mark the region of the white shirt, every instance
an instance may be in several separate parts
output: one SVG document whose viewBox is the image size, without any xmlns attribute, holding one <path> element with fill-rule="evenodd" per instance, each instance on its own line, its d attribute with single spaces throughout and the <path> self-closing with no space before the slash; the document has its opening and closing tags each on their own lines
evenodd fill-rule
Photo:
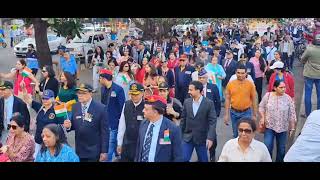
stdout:
<svg viewBox="0 0 320 180">
<path fill-rule="evenodd" d="M 284 158 L 284 162 L 320 162 L 320 118 L 319 120 L 320 114 L 320 110 L 314 110 L 308 117 L 304 125 L 300 135 L 298 137 L 294 143 L 288 151 Z"/>
<path fill-rule="evenodd" d="M 121 116 L 119 120 L 118 130 L 117 139 L 117 144 L 118 146 L 122 146 L 123 142 L 124 135 L 126 130 L 125 115 L 124 116 L 125 103 L 122 110 Z M 133 103 L 136 108 L 142 101 L 142 99 L 136 104 L 137 103 Z"/>
<path fill-rule="evenodd" d="M 222 152 L 219 158 L 218 162 L 272 162 L 272 160 L 265 144 L 261 142 L 254 139 L 252 139 L 252 141 L 247 149 L 245 153 L 241 150 L 240 146 L 238 143 L 238 138 L 235 138 L 230 140 L 223 146 Z"/>
<path fill-rule="evenodd" d="M 284 42 L 283 51 L 284 52 L 286 52 L 287 54 L 289 46 L 289 42 Z"/>
<path fill-rule="evenodd" d="M 202 94 L 198 101 L 195 101 L 193 98 L 192 109 L 193 107 L 193 111 L 194 117 L 196 115 L 201 103 L 203 99 L 203 98 Z"/>
<path fill-rule="evenodd" d="M 230 77 L 232 78 L 230 78 L 228 83 L 232 81 L 237 79 L 237 78 L 236 74 L 235 74 Z M 253 83 L 254 83 L 253 79 L 252 79 L 251 75 L 248 74 L 246 79 Z"/>
<path fill-rule="evenodd" d="M 86 114 L 89 108 L 92 101 L 92 98 L 85 104 L 87 108 L 86 109 L 84 113 L 85 114 Z M 82 111 L 82 107 L 85 105 L 82 103 L 81 103 L 81 109 Z"/>
<path fill-rule="evenodd" d="M 10 96 L 6 99 L 4 97 L 4 122 L 3 126 L 4 124 L 4 128 L 5 130 L 7 129 L 7 125 L 10 124 L 10 119 L 12 118 L 13 110 L 14 96 L 12 95 Z"/>
<path fill-rule="evenodd" d="M 277 52 L 277 48 L 273 46 L 273 47 L 268 46 L 267 45 L 266 50 L 267 55 L 268 53 L 267 60 L 269 63 L 274 59 L 275 59 L 274 54 L 276 50 Z"/>
</svg>

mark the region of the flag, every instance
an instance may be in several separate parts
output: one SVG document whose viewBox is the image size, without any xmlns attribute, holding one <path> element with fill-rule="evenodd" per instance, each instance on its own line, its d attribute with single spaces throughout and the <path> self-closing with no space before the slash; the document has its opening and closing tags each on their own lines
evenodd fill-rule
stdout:
<svg viewBox="0 0 320 180">
<path fill-rule="evenodd" d="M 67 114 L 67 107 L 66 109 L 65 104 L 60 104 L 62 105 L 58 105 L 54 106 L 54 110 L 55 110 L 56 117 L 65 117 Z"/>
<path fill-rule="evenodd" d="M 125 76 L 124 74 L 122 77 L 122 79 L 126 85 L 127 84 L 129 83 L 126 77 Z"/>
<path fill-rule="evenodd" d="M 166 142 L 170 141 L 169 133 L 169 129 L 168 129 L 164 131 L 164 141 Z"/>
<path fill-rule="evenodd" d="M 22 72 L 22 76 L 24 77 L 28 77 L 32 72 L 32 70 L 27 67 L 25 67 Z"/>
</svg>

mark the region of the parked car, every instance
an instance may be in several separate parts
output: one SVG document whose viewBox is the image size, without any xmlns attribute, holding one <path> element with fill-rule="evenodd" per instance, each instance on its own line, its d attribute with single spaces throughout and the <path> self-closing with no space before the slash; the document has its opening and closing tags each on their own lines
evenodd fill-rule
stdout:
<svg viewBox="0 0 320 180">
<path fill-rule="evenodd" d="M 85 58 L 85 59 L 87 63 L 88 58 L 91 58 L 96 47 L 99 46 L 100 46 L 105 50 L 107 49 L 107 45 L 108 45 L 106 38 L 106 34 L 103 32 L 99 32 L 90 32 L 83 34 L 82 34 L 81 38 L 77 37 L 77 36 L 68 44 L 66 46 L 67 49 L 70 53 L 71 54 L 75 55 L 76 59 L 79 60 L 83 58 Z"/>
<path fill-rule="evenodd" d="M 133 35 L 134 38 L 141 39 L 143 36 L 143 30 L 139 29 L 141 28 L 134 27 L 133 28 L 129 28 L 129 34 L 128 35 L 132 37 Z"/>
<path fill-rule="evenodd" d="M 35 38 L 27 38 L 25 39 L 16 45 L 14 47 L 14 54 L 18 57 L 23 56 L 21 57 L 25 57 L 27 52 L 28 44 L 33 44 L 36 50 L 36 47 Z M 61 45 L 65 45 L 66 43 L 66 38 L 64 37 L 58 37 L 57 35 L 53 34 L 48 34 L 47 36 L 50 52 L 57 52 L 58 46 Z"/>
</svg>

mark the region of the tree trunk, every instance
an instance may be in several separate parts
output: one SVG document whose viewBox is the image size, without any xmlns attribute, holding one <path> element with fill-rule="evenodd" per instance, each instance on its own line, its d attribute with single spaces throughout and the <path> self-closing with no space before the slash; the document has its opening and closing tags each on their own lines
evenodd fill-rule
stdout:
<svg viewBox="0 0 320 180">
<path fill-rule="evenodd" d="M 36 44 L 37 53 L 39 62 L 40 69 L 41 68 L 46 65 L 48 65 L 52 66 L 52 58 L 50 52 L 47 36 L 47 22 L 44 21 L 39 18 L 32 18 L 32 23 L 34 27 L 34 31 Z"/>
</svg>

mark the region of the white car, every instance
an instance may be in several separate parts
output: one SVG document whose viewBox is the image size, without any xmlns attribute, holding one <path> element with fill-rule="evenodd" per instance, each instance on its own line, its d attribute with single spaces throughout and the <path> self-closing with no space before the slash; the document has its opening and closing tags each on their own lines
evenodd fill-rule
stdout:
<svg viewBox="0 0 320 180">
<path fill-rule="evenodd" d="M 140 30 L 142 29 L 135 27 L 131 27 L 133 28 L 129 28 L 128 33 L 129 36 L 132 37 L 139 39 L 141 39 L 143 36 L 143 30 Z"/>
<path fill-rule="evenodd" d="M 103 50 L 106 50 L 107 49 L 107 45 L 106 34 L 103 32 L 87 32 L 89 33 L 82 34 L 80 38 L 76 36 L 70 43 L 66 45 L 67 50 L 72 54 L 75 55 L 76 59 L 81 58 L 85 58 L 87 61 L 88 57 L 92 56 L 94 51 L 97 46 L 101 46 Z"/>
<path fill-rule="evenodd" d="M 203 31 L 207 30 L 210 25 L 210 23 L 201 21 L 197 21 L 195 25 L 196 25 L 196 26 L 199 31 Z"/>
<path fill-rule="evenodd" d="M 28 44 L 33 44 L 36 50 L 36 46 L 35 39 L 33 38 L 27 38 L 25 39 L 16 45 L 14 47 L 14 54 L 18 57 L 22 56 L 25 57 L 27 53 L 28 49 Z M 58 37 L 57 35 L 53 34 L 49 34 L 47 35 L 50 52 L 56 52 L 58 48 L 59 45 L 65 45 L 66 43 L 66 38 L 64 37 Z"/>
</svg>

